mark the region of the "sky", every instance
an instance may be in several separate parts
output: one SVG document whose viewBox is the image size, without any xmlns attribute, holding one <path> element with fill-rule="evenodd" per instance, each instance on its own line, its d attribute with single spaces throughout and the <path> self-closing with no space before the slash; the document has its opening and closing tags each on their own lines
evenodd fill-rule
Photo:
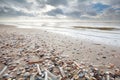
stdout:
<svg viewBox="0 0 120 80">
<path fill-rule="evenodd" d="M 105 21 L 107 20 L 112 21 L 117 20 L 115 21 L 120 21 L 120 0 L 0 0 L 0 19 L 39 19 L 46 18 L 65 19 L 71 19 L 88 20 L 98 20 Z"/>
</svg>

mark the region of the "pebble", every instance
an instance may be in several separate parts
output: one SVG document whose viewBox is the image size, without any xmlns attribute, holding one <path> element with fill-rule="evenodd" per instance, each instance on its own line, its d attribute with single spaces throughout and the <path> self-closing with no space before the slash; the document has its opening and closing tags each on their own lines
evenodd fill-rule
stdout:
<svg viewBox="0 0 120 80">
<path fill-rule="evenodd" d="M 108 57 L 104 56 L 102 58 L 106 59 Z"/>
<path fill-rule="evenodd" d="M 18 70 L 17 73 L 17 75 L 20 75 L 21 73 L 22 72 Z"/>
<path fill-rule="evenodd" d="M 79 75 L 80 78 L 82 78 L 86 75 L 82 72 L 80 72 Z"/>
<path fill-rule="evenodd" d="M 27 78 L 30 77 L 30 73 L 29 72 L 25 72 L 23 76 Z"/>
<path fill-rule="evenodd" d="M 4 73 L 2 77 L 5 78 L 9 78 L 9 74 L 6 73 L 5 75 Z"/>
<path fill-rule="evenodd" d="M 97 56 L 96 60 L 100 60 L 99 56 L 98 58 Z"/>
</svg>

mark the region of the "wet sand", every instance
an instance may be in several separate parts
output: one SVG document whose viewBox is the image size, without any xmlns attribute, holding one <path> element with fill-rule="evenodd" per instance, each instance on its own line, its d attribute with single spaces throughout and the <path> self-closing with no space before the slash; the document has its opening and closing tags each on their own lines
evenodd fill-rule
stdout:
<svg viewBox="0 0 120 80">
<path fill-rule="evenodd" d="M 103 66 L 107 66 L 108 67 L 112 65 L 114 66 L 114 70 L 116 68 L 120 69 L 120 47 L 114 46 L 106 45 L 102 43 L 95 43 L 88 40 L 77 39 L 69 36 L 61 35 L 63 34 L 52 33 L 45 30 L 35 29 L 20 29 L 10 26 L 0 25 L 0 55 L 8 53 L 6 54 L 14 55 L 14 60 L 18 60 L 17 59 L 16 55 L 19 55 L 19 52 L 20 54 L 22 50 L 22 54 L 31 54 L 31 57 L 33 52 L 39 49 L 41 51 L 37 53 L 46 53 L 44 54 L 50 53 L 53 51 L 54 54 L 60 54 L 66 56 L 66 58 L 64 59 L 69 60 L 75 61 L 79 64 L 82 63 L 87 64 Z M 36 58 L 32 57 L 31 60 L 37 60 L 40 58 L 34 57 Z M 2 63 L 0 68 L 0 70 L 2 66 L 3 66 Z M 24 63 L 25 62 L 21 63 L 24 64 Z"/>
</svg>

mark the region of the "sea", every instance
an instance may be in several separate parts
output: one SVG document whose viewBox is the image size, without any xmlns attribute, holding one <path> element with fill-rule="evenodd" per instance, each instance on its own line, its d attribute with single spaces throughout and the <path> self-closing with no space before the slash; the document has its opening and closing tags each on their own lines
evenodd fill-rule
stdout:
<svg viewBox="0 0 120 80">
<path fill-rule="evenodd" d="M 110 21 L 112 22 L 108 21 L 107 22 L 103 21 L 77 21 L 71 20 L 73 21 L 66 20 L 68 21 L 63 20 L 63 21 L 52 20 L 46 21 L 48 20 L 41 21 L 43 20 L 32 21 L 32 20 L 30 21 L 4 21 L 0 22 L 0 24 L 13 25 L 18 27 L 16 28 L 20 28 L 39 29 L 47 30 L 47 31 L 63 35 L 70 36 L 74 38 L 86 40 L 88 40 L 94 43 L 103 44 L 109 45 L 116 46 L 120 47 L 120 22 L 118 21 Z"/>
</svg>

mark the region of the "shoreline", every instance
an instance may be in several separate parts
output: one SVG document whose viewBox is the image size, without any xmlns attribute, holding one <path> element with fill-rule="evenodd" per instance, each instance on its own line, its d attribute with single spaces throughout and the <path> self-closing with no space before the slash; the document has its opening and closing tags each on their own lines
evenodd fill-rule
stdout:
<svg viewBox="0 0 120 80">
<path fill-rule="evenodd" d="M 11 29 L 13 25 L 15 26 L 13 27 L 17 29 L 26 30 L 27 32 L 27 28 L 29 30 L 35 30 L 32 32 L 36 31 L 40 32 L 38 31 L 41 30 L 56 34 L 61 35 L 67 36 L 69 37 L 78 39 L 88 41 L 86 42 L 91 42 L 95 43 L 109 46 L 120 47 L 120 42 L 119 44 L 120 38 L 119 33 L 115 32 L 104 32 L 100 31 L 102 32 L 96 31 L 92 30 L 94 31 L 91 31 L 87 30 L 89 31 L 85 30 L 78 30 L 70 28 L 71 29 L 62 28 L 56 27 L 58 28 L 52 27 L 48 28 L 50 27 L 35 27 L 35 28 L 31 26 L 26 25 L 22 26 L 24 25 L 18 25 L 11 24 L 9 25 L 8 23 L 8 26 L 11 26 Z M 28 27 L 25 27 L 26 26 Z"/>
</svg>

